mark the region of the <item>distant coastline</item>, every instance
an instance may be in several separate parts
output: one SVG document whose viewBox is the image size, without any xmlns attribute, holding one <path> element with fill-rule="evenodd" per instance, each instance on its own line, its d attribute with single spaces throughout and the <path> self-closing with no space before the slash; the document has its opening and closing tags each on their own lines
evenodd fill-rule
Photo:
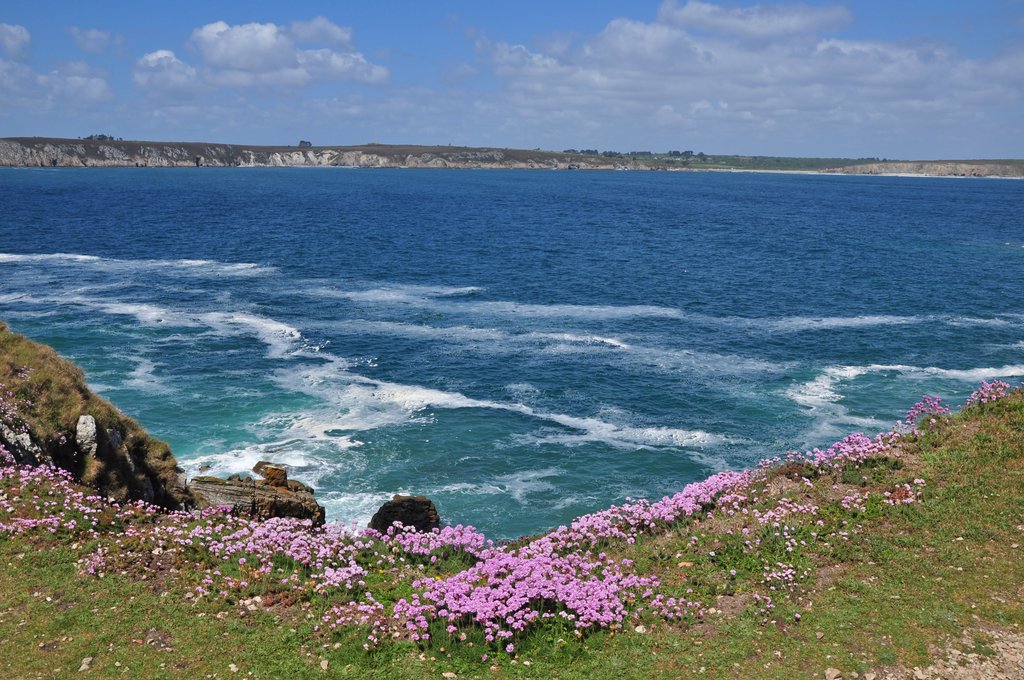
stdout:
<svg viewBox="0 0 1024 680">
<path fill-rule="evenodd" d="M 1024 160 L 955 160 L 895 161 L 871 159 L 808 158 L 719 155 L 637 152 L 628 154 L 468 147 L 370 144 L 353 146 L 261 146 L 189 142 L 166 142 L 28 137 L 0 138 L 0 167 L 307 167 L 613 170 L 714 171 L 903 176 L 1024 178 Z"/>
</svg>

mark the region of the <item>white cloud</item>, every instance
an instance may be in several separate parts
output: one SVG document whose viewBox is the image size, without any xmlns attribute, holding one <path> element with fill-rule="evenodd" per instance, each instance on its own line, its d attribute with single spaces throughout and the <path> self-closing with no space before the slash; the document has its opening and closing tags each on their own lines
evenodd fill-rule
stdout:
<svg viewBox="0 0 1024 680">
<path fill-rule="evenodd" d="M 215 69 L 256 73 L 264 73 L 292 67 L 297 64 L 295 47 L 290 38 L 273 23 L 251 23 L 232 26 L 221 20 L 195 29 L 192 34 L 191 42 L 196 45 L 208 65 Z"/>
<path fill-rule="evenodd" d="M 8 60 L 0 59 L 0 94 L 8 103 L 15 102 L 23 97 L 27 92 L 31 91 L 35 78 L 35 73 L 27 65 Z"/>
<path fill-rule="evenodd" d="M 142 87 L 169 93 L 184 93 L 193 90 L 198 85 L 196 69 L 177 58 L 174 52 L 169 50 L 158 50 L 147 54 L 137 60 L 133 74 L 133 82 Z"/>
<path fill-rule="evenodd" d="M 4 23 L 0 23 L 0 48 L 9 56 L 16 59 L 24 58 L 26 49 L 30 42 L 30 32 L 23 26 Z"/>
<path fill-rule="evenodd" d="M 82 29 L 78 27 L 71 27 L 68 31 L 76 45 L 82 50 L 88 53 L 97 54 L 103 52 L 112 44 L 119 45 L 123 43 L 123 36 L 95 29 Z"/>
<path fill-rule="evenodd" d="M 27 63 L 19 61 L 25 56 L 31 35 L 24 26 L 0 23 L 0 49 L 13 59 L 0 59 L 0 100 L 8 110 L 28 110 L 38 113 L 47 113 L 59 108 L 74 111 L 85 111 L 107 102 L 113 98 L 113 93 L 104 74 L 81 61 L 63 62 L 49 72 L 40 72 Z"/>
<path fill-rule="evenodd" d="M 52 71 L 38 76 L 36 81 L 54 98 L 71 102 L 78 105 L 90 106 L 105 102 L 113 98 L 113 93 L 105 78 L 96 72 L 84 62 L 77 61 L 67 63 Z"/>
<path fill-rule="evenodd" d="M 995 140 L 1006 118 L 1024 120 L 1021 73 L 1022 49 L 985 61 L 968 59 L 945 46 L 927 41 L 851 41 L 829 35 L 852 18 L 846 9 L 834 6 L 764 5 L 726 8 L 694 0 L 683 5 L 666 1 L 653 22 L 614 18 L 599 32 L 551 52 L 516 44 L 477 39 L 478 52 L 504 84 L 487 105 L 488 115 L 498 118 L 495 125 L 523 136 L 508 143 L 621 148 L 675 148 L 682 145 L 716 151 L 804 154 L 845 152 L 854 155 L 898 154 L 895 146 L 927 129 L 931 139 L 943 139 L 946 133 L 971 118 Z"/>
<path fill-rule="evenodd" d="M 680 8 L 674 0 L 663 3 L 659 11 L 659 21 L 683 28 L 751 38 L 768 39 L 833 30 L 847 24 L 852 18 L 848 9 L 837 5 L 817 7 L 799 4 L 779 5 L 756 5 L 745 8 L 727 8 L 697 0 L 690 0 Z"/>
<path fill-rule="evenodd" d="M 346 49 L 352 49 L 352 37 L 353 33 L 351 28 L 337 25 L 322 16 L 318 16 L 310 21 L 297 21 L 290 24 L 289 33 L 294 40 L 305 43 L 322 44 L 327 44 Z"/>
<path fill-rule="evenodd" d="M 387 80 L 389 74 L 386 67 L 369 62 L 352 44 L 352 32 L 350 28 L 340 26 L 323 17 L 317 17 L 309 21 L 297 21 L 285 26 L 272 23 L 251 23 L 232 25 L 220 20 L 197 28 L 192 32 L 189 42 L 196 49 L 202 60 L 202 65 L 193 66 L 179 59 L 170 50 L 157 50 L 146 55 L 136 63 L 134 83 L 151 91 L 170 90 L 182 91 L 198 84 L 240 88 L 257 86 L 268 87 L 302 87 L 318 81 L 345 80 L 369 83 L 380 83 Z M 309 45 L 308 49 L 299 47 L 297 43 Z"/>
<path fill-rule="evenodd" d="M 385 67 L 368 62 L 361 53 L 341 53 L 326 49 L 300 51 L 298 55 L 299 66 L 314 78 L 334 78 L 343 79 L 347 78 L 369 83 L 377 83 L 385 81 L 389 74 Z"/>
<path fill-rule="evenodd" d="M 40 112 L 49 111 L 59 106 L 73 109 L 88 109 L 111 100 L 114 95 L 104 76 L 85 63 L 78 61 L 63 63 L 49 72 L 39 73 L 26 64 L 0 59 L 0 99 L 13 108 L 28 109 Z"/>
</svg>

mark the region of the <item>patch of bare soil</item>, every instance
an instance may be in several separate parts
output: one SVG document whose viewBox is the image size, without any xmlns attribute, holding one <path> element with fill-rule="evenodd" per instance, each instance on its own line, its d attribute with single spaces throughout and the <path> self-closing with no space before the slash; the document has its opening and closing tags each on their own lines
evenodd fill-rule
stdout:
<svg viewBox="0 0 1024 680">
<path fill-rule="evenodd" d="M 878 680 L 902 680 L 908 678 L 915 680 L 1024 680 L 1024 635 L 1018 630 L 985 628 L 965 631 L 959 639 L 950 642 L 945 649 L 937 651 L 936 656 L 942 658 L 925 667 L 882 669 L 877 674 Z"/>
</svg>

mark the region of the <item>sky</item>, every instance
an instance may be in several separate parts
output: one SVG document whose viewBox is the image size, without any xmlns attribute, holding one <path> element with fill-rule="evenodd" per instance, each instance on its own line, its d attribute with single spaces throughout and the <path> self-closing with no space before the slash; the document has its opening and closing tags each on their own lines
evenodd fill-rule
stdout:
<svg viewBox="0 0 1024 680">
<path fill-rule="evenodd" d="M 0 136 L 76 137 L 102 133 L 126 139 L 200 141 L 247 144 L 297 144 L 300 138 L 321 145 L 392 143 L 631 151 L 693 150 L 706 153 L 903 159 L 1024 157 L 1024 0 L 969 0 L 806 2 L 715 2 L 708 0 L 519 0 L 507 2 L 465 0 L 344 2 L 333 1 L 151 2 L 0 0 Z"/>
</svg>

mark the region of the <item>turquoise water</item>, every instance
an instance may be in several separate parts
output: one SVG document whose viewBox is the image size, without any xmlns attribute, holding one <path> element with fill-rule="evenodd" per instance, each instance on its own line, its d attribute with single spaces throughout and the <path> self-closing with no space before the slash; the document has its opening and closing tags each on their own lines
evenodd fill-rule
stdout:
<svg viewBox="0 0 1024 680">
<path fill-rule="evenodd" d="M 961 402 L 980 380 L 1000 377 L 1019 383 L 1024 373 L 1024 183 L 1015 181 L 707 173 L 288 169 L 74 170 L 0 170 L 0 317 L 18 331 L 51 345 L 83 367 L 93 387 L 166 441 L 192 474 L 205 464 L 218 474 L 247 471 L 261 458 L 283 463 L 317 489 L 331 519 L 364 523 L 379 504 L 398 491 L 434 497 L 445 520 L 473 524 L 496 538 L 538 531 L 629 497 L 659 497 L 720 469 L 743 467 L 789 449 L 825 445 L 849 432 L 885 430 L 923 392 Z"/>
</svg>

